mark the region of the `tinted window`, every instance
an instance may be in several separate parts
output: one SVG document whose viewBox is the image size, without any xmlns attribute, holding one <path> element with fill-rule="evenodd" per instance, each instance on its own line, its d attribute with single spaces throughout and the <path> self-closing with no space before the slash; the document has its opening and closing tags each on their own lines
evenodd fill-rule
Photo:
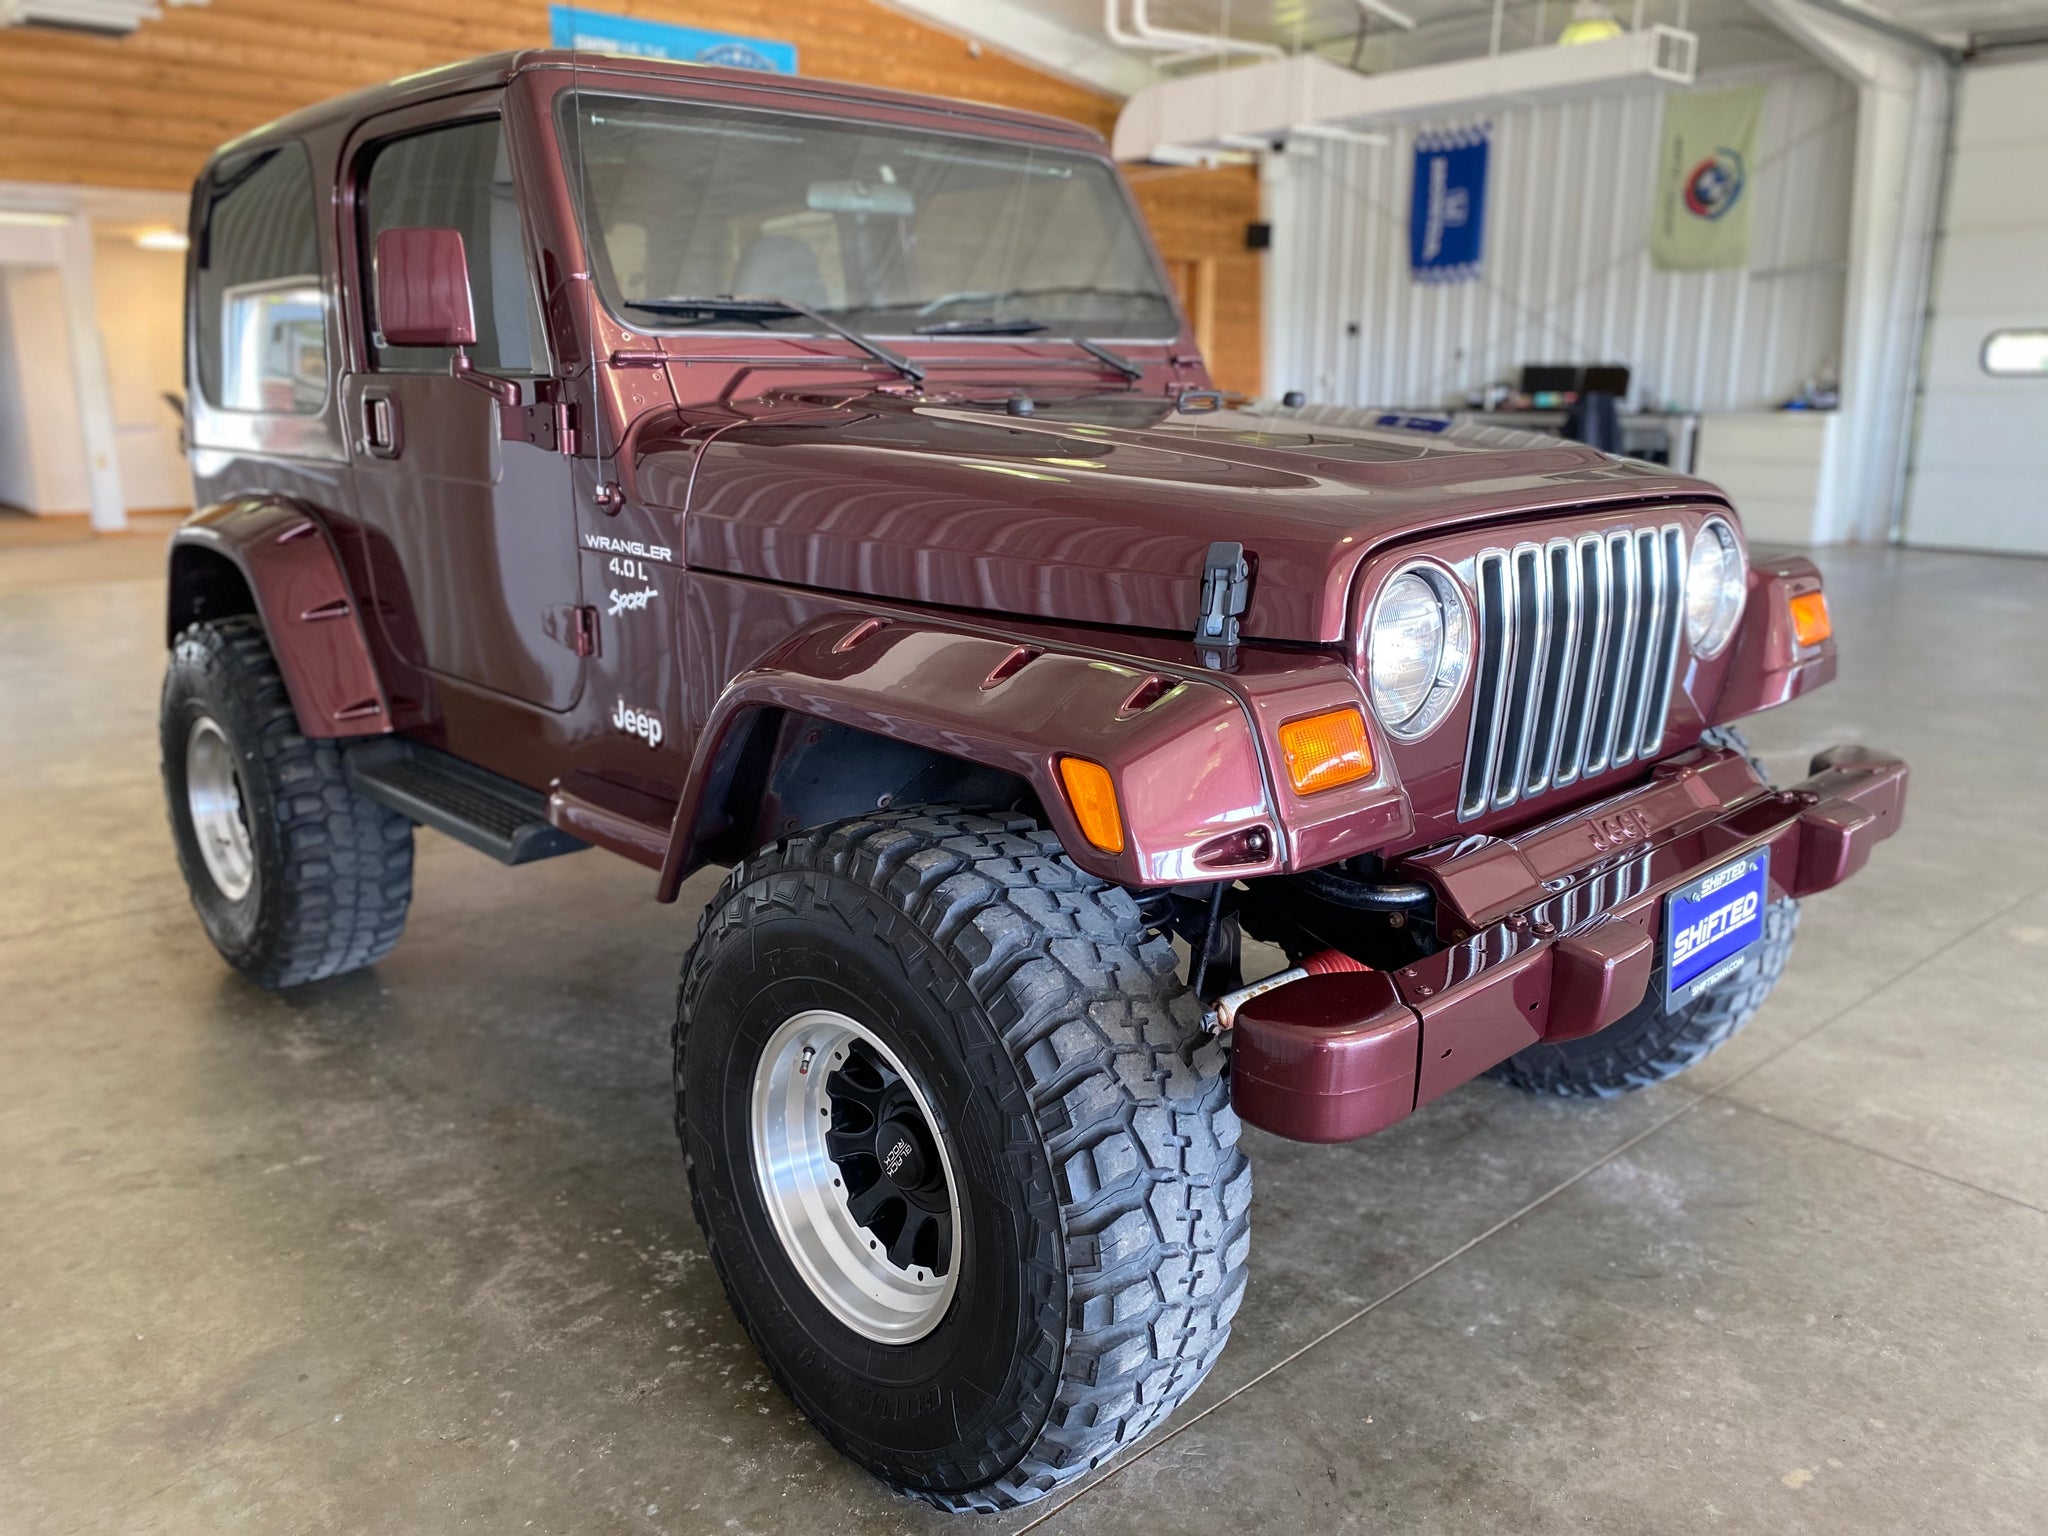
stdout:
<svg viewBox="0 0 2048 1536">
<path fill-rule="evenodd" d="M 1109 165 L 1096 157 L 1037 146 L 882 125 L 672 102 L 579 95 L 564 111 L 564 134 L 579 165 L 586 234 L 606 297 L 633 323 L 652 330 L 693 323 L 675 300 L 725 295 L 789 299 L 882 334 L 1043 327 L 1104 336 L 1158 337 L 1174 333 L 1174 311 L 1129 202 Z M 767 320 L 775 328 L 805 330 L 811 321 Z"/>
<path fill-rule="evenodd" d="M 362 202 L 364 269 L 371 269 L 377 233 L 391 227 L 453 227 L 463 235 L 478 337 L 470 356 L 478 367 L 490 372 L 531 373 L 541 371 L 535 345 L 538 328 L 526 262 L 519 211 L 500 121 L 491 117 L 388 140 L 371 148 Z M 380 370 L 446 371 L 448 349 L 391 347 L 375 336 L 374 283 L 365 303 L 371 313 L 375 362 Z"/>
<path fill-rule="evenodd" d="M 194 305 L 199 377 L 204 397 L 217 406 L 236 410 L 300 414 L 318 412 L 327 394 L 326 307 L 319 274 L 317 218 L 309 160 L 303 146 L 292 142 L 218 164 L 208 178 L 202 227 L 197 253 Z"/>
</svg>

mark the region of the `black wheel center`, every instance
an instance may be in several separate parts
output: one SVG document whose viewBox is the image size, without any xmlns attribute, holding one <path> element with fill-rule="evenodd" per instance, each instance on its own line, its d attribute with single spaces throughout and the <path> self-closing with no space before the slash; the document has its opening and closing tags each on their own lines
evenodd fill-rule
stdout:
<svg viewBox="0 0 2048 1536">
<path fill-rule="evenodd" d="M 875 1154 L 882 1168 L 883 1177 L 906 1193 L 917 1190 L 924 1184 L 928 1159 L 920 1145 L 923 1135 L 921 1124 L 895 1119 L 884 1124 L 876 1140 Z"/>
<path fill-rule="evenodd" d="M 944 1274 L 950 1261 L 952 1244 L 952 1203 L 933 1133 L 908 1084 L 886 1064 L 856 1045 L 827 1080 L 831 1120 L 825 1146 L 839 1172 L 851 1214 L 881 1243 L 891 1262 L 902 1268 Z"/>
</svg>

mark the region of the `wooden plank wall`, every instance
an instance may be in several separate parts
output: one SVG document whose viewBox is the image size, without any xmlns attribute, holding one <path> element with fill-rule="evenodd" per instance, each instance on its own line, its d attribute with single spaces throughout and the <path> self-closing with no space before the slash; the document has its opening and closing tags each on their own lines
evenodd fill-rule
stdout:
<svg viewBox="0 0 2048 1536">
<path fill-rule="evenodd" d="M 1136 166 L 1125 169 L 1135 194 L 1194 320 L 1217 387 L 1256 395 L 1261 389 L 1261 254 L 1246 248 L 1247 226 L 1260 218 L 1260 190 L 1253 166 L 1207 170 Z"/>
<path fill-rule="evenodd" d="M 335 94 L 471 56 L 547 43 L 548 0 L 212 0 L 201 6 L 169 7 L 131 36 L 115 39 L 36 28 L 0 28 L 0 181 L 38 181 L 183 191 L 216 145 L 259 124 Z M 804 73 L 964 98 L 1065 117 L 1107 133 L 1117 114 L 1117 101 L 982 48 L 867 0 L 598 0 L 592 7 L 797 43 Z M 1226 261 L 1221 246 L 1242 247 L 1244 177 L 1182 173 L 1140 187 L 1141 201 L 1167 256 L 1179 264 Z M 1257 263 L 1249 286 L 1235 273 L 1217 282 L 1214 367 L 1237 385 L 1257 379 Z"/>
</svg>

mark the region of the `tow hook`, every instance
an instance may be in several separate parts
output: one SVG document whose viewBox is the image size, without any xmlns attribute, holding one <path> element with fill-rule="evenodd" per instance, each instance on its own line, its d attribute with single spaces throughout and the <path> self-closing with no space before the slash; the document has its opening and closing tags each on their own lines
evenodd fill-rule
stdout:
<svg viewBox="0 0 2048 1536">
<path fill-rule="evenodd" d="M 1204 1027 L 1210 1034 L 1218 1034 L 1233 1027 L 1238 1010 L 1251 999 L 1310 976 L 1366 971 L 1371 967 L 1335 949 L 1327 949 L 1306 957 L 1299 965 L 1279 972 L 1222 996 L 1204 1016 Z"/>
</svg>

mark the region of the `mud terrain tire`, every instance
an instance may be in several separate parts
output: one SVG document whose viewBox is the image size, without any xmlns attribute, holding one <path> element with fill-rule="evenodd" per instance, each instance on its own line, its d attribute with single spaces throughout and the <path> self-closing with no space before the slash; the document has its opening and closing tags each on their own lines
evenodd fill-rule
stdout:
<svg viewBox="0 0 2048 1536">
<path fill-rule="evenodd" d="M 1799 921 L 1799 903 L 1788 898 L 1771 903 L 1765 913 L 1764 932 L 1743 968 L 1723 983 L 1674 1012 L 1664 1011 L 1662 967 L 1652 975 L 1644 1003 L 1608 1028 L 1574 1040 L 1530 1046 L 1489 1070 L 1488 1076 L 1525 1091 L 1575 1097 L 1609 1097 L 1643 1088 L 1678 1075 L 1726 1042 L 1749 1020 L 1774 988 L 1790 956 Z M 1744 734 L 1734 727 L 1715 727 L 1702 734 L 1704 744 L 1743 752 L 1768 784 L 1761 762 L 1750 749 Z"/>
<path fill-rule="evenodd" d="M 1145 1435 L 1196 1387 L 1221 1352 L 1245 1287 L 1250 1175 L 1227 1096 L 1222 1048 L 1204 1034 L 1168 941 L 1148 931 L 1132 898 L 1072 865 L 1053 836 L 1026 817 L 908 808 L 785 837 L 736 868 L 708 909 L 682 972 L 674 1037 L 675 1107 L 696 1216 L 732 1305 L 777 1381 L 836 1447 L 898 1488 L 950 1511 L 997 1511 L 1033 1501 Z M 829 1011 L 857 1021 L 921 1083 L 936 1138 L 959 1177 L 957 1287 L 921 1338 L 879 1345 L 836 1316 L 778 1238 L 755 1151 L 757 1069 L 791 1021 Z"/>
<path fill-rule="evenodd" d="M 262 987 L 279 989 L 359 969 L 386 956 L 402 934 L 410 901 L 413 847 L 411 822 L 354 791 L 344 773 L 341 742 L 303 737 L 262 629 L 253 618 L 233 618 L 193 625 L 177 637 L 164 684 L 160 717 L 161 767 L 176 848 L 192 902 L 213 944 L 230 964 Z M 241 838 L 221 833 L 222 817 L 211 820 L 217 842 L 212 861 L 202 847 L 191 777 L 195 762 L 210 758 L 222 786 L 231 786 L 229 817 L 241 826 Z M 236 842 L 224 887 L 218 838 Z M 194 735 L 205 736 L 207 752 L 194 756 Z"/>
</svg>

